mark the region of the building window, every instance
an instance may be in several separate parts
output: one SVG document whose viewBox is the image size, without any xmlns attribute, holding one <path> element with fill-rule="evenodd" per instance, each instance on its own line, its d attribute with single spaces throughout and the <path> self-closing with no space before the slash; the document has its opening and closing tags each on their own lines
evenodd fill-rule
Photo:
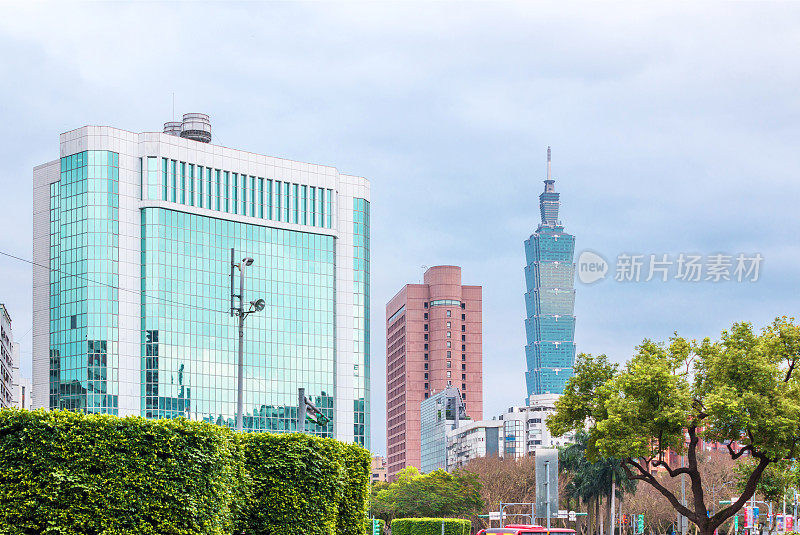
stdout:
<svg viewBox="0 0 800 535">
<path fill-rule="evenodd" d="M 428 380 L 428 373 L 424 373 L 424 379 L 427 380 Z"/>
<path fill-rule="evenodd" d="M 446 313 L 446 317 L 451 317 L 451 310 L 447 310 Z"/>
<path fill-rule="evenodd" d="M 425 363 L 424 366 L 424 370 L 428 370 L 428 363 Z"/>
<path fill-rule="evenodd" d="M 462 363 L 461 368 L 462 370 L 466 370 L 466 364 Z"/>
<path fill-rule="evenodd" d="M 428 331 L 428 324 L 424 324 L 424 331 Z"/>
<path fill-rule="evenodd" d="M 428 301 L 424 302 L 424 308 L 426 308 L 427 310 L 428 306 L 428 302 L 426 302 Z"/>
<path fill-rule="evenodd" d="M 428 320 L 428 314 L 426 311 L 424 314 L 424 320 Z"/>
<path fill-rule="evenodd" d="M 424 383 L 424 388 L 427 390 L 429 388 L 429 384 L 428 383 Z"/>
<path fill-rule="evenodd" d="M 464 335 L 462 335 L 461 338 L 462 341 L 466 341 L 466 336 Z"/>
<path fill-rule="evenodd" d="M 424 335 L 424 340 L 428 340 L 428 335 L 426 332 Z"/>
<path fill-rule="evenodd" d="M 462 374 L 461 378 L 463 379 L 461 380 L 466 380 L 466 374 Z"/>
<path fill-rule="evenodd" d="M 466 359 L 466 355 L 462 353 L 461 358 L 462 361 L 465 361 Z"/>
<path fill-rule="evenodd" d="M 77 315 L 72 315 L 70 319 L 70 328 L 73 329 L 77 328 Z"/>
<path fill-rule="evenodd" d="M 468 388 L 467 387 L 465 383 L 462 383 L 462 391 L 464 391 Z"/>
<path fill-rule="evenodd" d="M 424 344 L 424 350 L 426 350 L 427 352 L 428 348 L 428 344 Z"/>
<path fill-rule="evenodd" d="M 451 358 L 451 351 L 448 351 L 446 352 L 447 358 Z"/>
<path fill-rule="evenodd" d="M 451 331 L 447 331 L 446 333 L 446 337 L 449 338 L 451 338 Z"/>
<path fill-rule="evenodd" d="M 462 346 L 462 351 L 466 351 L 466 347 L 463 343 Z"/>
<path fill-rule="evenodd" d="M 446 373 L 448 374 L 446 376 L 448 379 L 451 378 L 451 371 L 447 371 Z"/>
<path fill-rule="evenodd" d="M 429 395 L 426 391 L 424 398 L 425 396 L 425 399 L 428 399 Z"/>
<path fill-rule="evenodd" d="M 464 315 L 463 313 L 461 316 L 462 321 L 465 321 L 466 317 L 465 313 Z"/>
<path fill-rule="evenodd" d="M 452 342 L 448 341 L 447 340 L 446 345 L 447 348 L 451 348 L 451 343 Z"/>
<path fill-rule="evenodd" d="M 424 356 L 424 360 L 426 360 L 427 361 L 429 357 L 427 352 L 426 354 L 425 352 Z"/>
<path fill-rule="evenodd" d="M 466 326 L 462 324 L 461 327 L 461 331 L 464 332 L 465 332 L 466 328 Z"/>
<path fill-rule="evenodd" d="M 451 362 L 449 359 L 446 364 L 446 366 L 447 368 L 451 368 Z"/>
<path fill-rule="evenodd" d="M 446 328 L 451 328 L 451 323 L 452 322 L 448 321 L 446 323 Z"/>
<path fill-rule="evenodd" d="M 461 307 L 461 309 L 465 309 L 465 304 L 463 301 L 460 305 Z"/>
</svg>

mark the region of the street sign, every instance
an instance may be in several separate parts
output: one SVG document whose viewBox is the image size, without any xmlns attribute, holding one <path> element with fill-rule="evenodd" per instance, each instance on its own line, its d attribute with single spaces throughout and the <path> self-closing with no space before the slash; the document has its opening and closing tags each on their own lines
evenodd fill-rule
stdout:
<svg viewBox="0 0 800 535">
<path fill-rule="evenodd" d="M 569 514 L 569 510 L 558 510 L 557 515 L 556 513 L 555 518 L 564 519 L 568 519 Z"/>
<path fill-rule="evenodd" d="M 574 511 L 569 511 L 568 516 L 568 520 L 571 522 L 575 522 L 577 519 L 576 512 Z"/>
<path fill-rule="evenodd" d="M 555 517 L 558 511 L 558 449 L 538 449 L 535 454 L 536 496 L 536 513 L 537 517 L 546 519 Z M 549 521 L 547 525 L 549 528 Z"/>
<path fill-rule="evenodd" d="M 501 520 L 501 514 L 498 510 L 498 512 L 491 512 L 490 510 L 489 515 L 489 519 L 490 521 L 495 520 Z"/>
</svg>

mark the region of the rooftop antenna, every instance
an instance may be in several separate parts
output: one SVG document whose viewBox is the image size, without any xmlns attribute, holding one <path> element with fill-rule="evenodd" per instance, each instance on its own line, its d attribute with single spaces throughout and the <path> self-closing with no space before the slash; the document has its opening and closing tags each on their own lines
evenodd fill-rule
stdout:
<svg viewBox="0 0 800 535">
<path fill-rule="evenodd" d="M 551 150 L 550 146 L 548 146 L 547 151 L 547 180 L 551 180 Z"/>
</svg>

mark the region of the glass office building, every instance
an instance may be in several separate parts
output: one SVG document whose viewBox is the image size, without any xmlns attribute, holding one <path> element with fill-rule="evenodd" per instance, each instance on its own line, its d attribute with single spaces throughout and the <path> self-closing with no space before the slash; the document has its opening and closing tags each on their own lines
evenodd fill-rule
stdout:
<svg viewBox="0 0 800 535">
<path fill-rule="evenodd" d="M 447 470 L 447 441 L 446 434 L 448 430 L 457 429 L 461 422 L 469 422 L 461 392 L 455 387 L 448 385 L 445 389 L 423 400 L 420 405 L 421 438 L 420 445 L 421 471 L 426 474 L 439 469 Z"/>
<path fill-rule="evenodd" d="M 180 134 L 179 130 L 162 133 L 135 133 L 108 127 L 84 127 L 61 135 L 60 159 L 34 168 L 34 406 L 157 418 L 184 417 L 235 426 L 238 343 L 236 318 L 231 316 L 231 248 L 237 259 L 253 257 L 253 265 L 245 268 L 245 300 L 265 299 L 266 309 L 250 315 L 245 322 L 244 375 L 244 427 L 250 430 L 295 431 L 299 386 L 331 419 L 325 427 L 311 426 L 315 433 L 369 446 L 369 181 L 340 173 L 335 168 L 280 159 L 214 145 L 201 136 Z"/>
<path fill-rule="evenodd" d="M 574 284 L 574 236 L 565 232 L 558 218 L 560 194 L 555 191 L 554 181 L 550 175 L 550 150 L 548 147 L 548 172 L 543 193 L 539 197 L 541 221 L 535 233 L 524 243 L 527 264 L 525 268 L 525 275 L 527 291 L 525 295 L 527 318 L 525 322 L 527 344 L 525 349 L 527 362 L 526 381 L 528 397 L 534 394 L 562 394 L 567 380 L 572 376 L 576 350 L 574 340 L 575 317 L 574 312 L 575 293 Z"/>
</svg>

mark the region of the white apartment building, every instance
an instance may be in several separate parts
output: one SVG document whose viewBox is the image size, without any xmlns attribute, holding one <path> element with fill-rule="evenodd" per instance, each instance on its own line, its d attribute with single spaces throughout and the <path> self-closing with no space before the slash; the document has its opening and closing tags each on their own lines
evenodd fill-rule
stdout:
<svg viewBox="0 0 800 535">
<path fill-rule="evenodd" d="M 18 352 L 14 348 L 11 317 L 5 305 L 0 302 L 0 408 L 11 407 L 14 402 L 14 390 L 13 386 L 14 380 L 15 370 L 19 365 L 19 357 Z"/>
<path fill-rule="evenodd" d="M 506 458 L 518 458 L 534 454 L 537 449 L 546 448 L 556 448 L 572 442 L 572 434 L 554 438 L 546 427 L 546 418 L 555 412 L 555 401 L 559 398 L 559 394 L 535 394 L 530 396 L 528 405 L 524 407 L 512 407 L 505 413 L 492 420 L 472 422 L 447 432 L 448 469 L 463 466 L 471 459 L 488 455 L 496 455 Z"/>
</svg>

